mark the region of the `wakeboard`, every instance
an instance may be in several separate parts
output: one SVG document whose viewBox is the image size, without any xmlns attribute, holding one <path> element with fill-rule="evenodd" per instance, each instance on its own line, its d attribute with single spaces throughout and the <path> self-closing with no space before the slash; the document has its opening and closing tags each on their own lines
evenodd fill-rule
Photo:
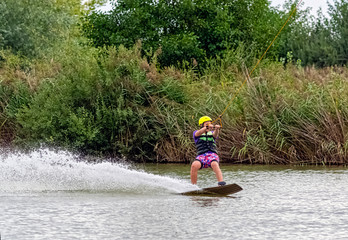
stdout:
<svg viewBox="0 0 348 240">
<path fill-rule="evenodd" d="M 225 196 L 236 193 L 244 189 L 237 184 L 226 184 L 228 185 L 213 187 L 205 188 L 197 190 L 181 193 L 182 195 L 193 196 L 201 195 L 202 196 Z"/>
</svg>

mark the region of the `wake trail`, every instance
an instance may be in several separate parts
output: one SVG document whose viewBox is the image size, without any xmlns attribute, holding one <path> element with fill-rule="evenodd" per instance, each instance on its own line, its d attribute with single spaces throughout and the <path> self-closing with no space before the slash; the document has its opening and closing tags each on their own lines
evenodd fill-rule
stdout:
<svg viewBox="0 0 348 240">
<path fill-rule="evenodd" d="M 39 149 L 27 154 L 20 153 L 0 154 L 0 192 L 18 192 L 27 191 L 31 192 L 52 191 L 79 191 L 102 192 L 145 194 L 154 193 L 152 194 L 175 193 L 198 189 L 186 181 L 171 177 L 157 175 L 134 169 L 129 165 L 124 163 L 113 163 L 109 161 L 105 161 L 98 163 L 88 163 L 86 159 L 75 155 L 66 151 L 54 151 L 47 149 Z"/>
</svg>

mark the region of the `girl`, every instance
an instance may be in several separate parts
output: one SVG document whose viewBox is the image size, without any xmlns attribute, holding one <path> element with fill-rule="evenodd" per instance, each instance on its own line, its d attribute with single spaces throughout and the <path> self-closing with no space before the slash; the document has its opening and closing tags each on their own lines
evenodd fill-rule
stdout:
<svg viewBox="0 0 348 240">
<path fill-rule="evenodd" d="M 197 150 L 197 156 L 191 166 L 191 184 L 197 184 L 197 174 L 199 169 L 206 168 L 212 168 L 216 176 L 219 186 L 222 186 L 226 184 L 223 180 L 222 173 L 219 166 L 219 157 L 217 154 L 217 149 L 215 141 L 218 137 L 220 130 L 220 125 L 212 125 L 212 120 L 209 116 L 204 116 L 199 119 L 199 124 L 201 127 L 201 129 L 194 131 L 193 136 L 196 146 Z"/>
</svg>

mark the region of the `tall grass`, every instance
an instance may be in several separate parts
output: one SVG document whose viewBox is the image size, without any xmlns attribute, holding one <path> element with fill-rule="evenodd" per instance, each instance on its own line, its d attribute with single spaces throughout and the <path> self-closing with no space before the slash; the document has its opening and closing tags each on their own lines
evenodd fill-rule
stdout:
<svg viewBox="0 0 348 240">
<path fill-rule="evenodd" d="M 191 133 L 198 127 L 198 118 L 205 114 L 217 119 L 228 103 L 247 76 L 247 67 L 242 60 L 246 57 L 241 50 L 232 52 L 225 58 L 209 61 L 203 75 L 197 68 L 182 70 L 172 68 L 158 69 L 156 56 L 150 60 L 142 57 L 140 43 L 132 49 L 119 48 L 95 49 L 75 42 L 71 42 L 54 50 L 49 57 L 30 61 L 5 52 L 0 70 L 0 143 L 24 144 L 33 146 L 43 143 L 67 147 L 91 154 L 116 155 L 139 161 L 176 162 L 190 162 L 196 154 Z M 323 69 L 299 68 L 289 63 L 286 68 L 279 62 L 264 61 L 247 82 L 225 113 L 222 119 L 222 131 L 218 141 L 219 153 L 223 162 L 257 164 L 347 164 L 348 88 L 347 82 L 348 72 L 346 68 L 329 68 Z"/>
<path fill-rule="evenodd" d="M 235 112 L 230 117 L 240 119 L 236 122 L 230 124 L 229 129 L 224 130 L 221 146 L 221 153 L 224 158 L 237 163 L 244 163 L 281 164 L 285 163 L 306 164 L 347 164 L 346 145 L 347 111 L 344 106 L 347 102 L 345 82 L 347 72 L 345 68 L 337 69 L 327 69 L 326 75 L 312 68 L 306 69 L 298 69 L 292 66 L 284 70 L 282 65 L 272 64 L 262 68 L 257 77 L 249 79 L 247 86 L 241 94 L 243 111 Z M 313 73 L 318 74 L 319 78 L 313 78 Z M 226 123 L 231 120 L 225 118 Z"/>
</svg>

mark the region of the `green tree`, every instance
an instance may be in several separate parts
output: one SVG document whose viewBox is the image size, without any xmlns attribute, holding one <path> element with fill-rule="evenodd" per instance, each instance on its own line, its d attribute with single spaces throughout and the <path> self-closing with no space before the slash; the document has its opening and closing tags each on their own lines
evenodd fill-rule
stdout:
<svg viewBox="0 0 348 240">
<path fill-rule="evenodd" d="M 278 29 L 279 23 L 279 14 L 269 7 L 270 3 L 266 0 L 178 0 L 174 1 L 162 0 L 157 1 L 151 0 L 120 0 L 115 2 L 114 9 L 107 13 L 94 12 L 86 16 L 82 28 L 84 33 L 95 46 L 113 45 L 118 46 L 122 44 L 128 48 L 132 47 L 138 39 L 142 41 L 144 52 L 151 53 L 161 47 L 162 52 L 158 60 L 162 66 L 177 65 L 184 61 L 191 62 L 194 58 L 200 63 L 204 62 L 206 58 L 213 58 L 223 55 L 224 51 L 237 48 L 242 42 L 249 46 L 254 46 L 248 50 L 264 49 L 271 41 Z"/>
<path fill-rule="evenodd" d="M 346 65 L 348 61 L 348 2 L 343 0 L 336 0 L 333 5 L 329 4 L 329 9 L 330 23 L 329 21 L 332 38 L 333 42 L 332 40 L 333 47 L 337 53 L 337 62 L 334 64 L 341 65 Z"/>
<path fill-rule="evenodd" d="M 329 8 L 328 17 L 323 14 L 321 10 L 319 10 L 317 19 L 309 14 L 308 9 L 299 12 L 295 22 L 293 22 L 281 37 L 282 38 L 279 56 L 285 59 L 288 53 L 291 52 L 293 59 L 300 59 L 303 65 L 314 65 L 318 67 L 323 67 L 337 65 L 346 65 L 348 58 L 348 2 L 341 0 L 336 0 L 333 5 L 329 4 Z"/>
<path fill-rule="evenodd" d="M 0 3 L 0 49 L 10 49 L 14 52 L 29 57 L 37 56 L 41 52 L 51 46 L 66 33 L 74 22 L 74 14 L 80 11 L 81 8 L 80 1 L 76 0 L 71 1 L 63 0 L 58 1 L 48 0 L 37 0 L 33 1 L 25 0 L 20 0 L 16 1 L 10 0 L 2 0 Z"/>
<path fill-rule="evenodd" d="M 280 11 L 283 20 L 281 21 L 285 22 L 294 10 L 297 5 L 296 11 L 287 24 L 283 30 L 279 37 L 279 42 L 277 45 L 278 51 L 278 57 L 287 63 L 291 61 L 295 61 L 299 58 L 303 63 L 307 64 L 309 56 L 308 55 L 308 49 L 311 42 L 311 32 L 313 27 L 314 19 L 310 13 L 308 8 L 301 11 L 304 3 L 303 2 L 301 6 L 297 6 L 298 2 L 296 1 L 290 0 L 284 3 L 284 11 Z M 291 56 L 291 59 L 288 58 Z"/>
<path fill-rule="evenodd" d="M 319 15 L 315 23 L 312 24 L 312 26 L 309 37 L 307 42 L 305 42 L 304 49 L 302 54 L 305 59 L 305 65 L 314 65 L 318 67 L 322 67 L 331 66 L 337 64 L 337 53 L 333 45 L 333 40 L 332 36 L 331 31 L 328 26 L 328 20 L 323 14 L 319 13 Z"/>
</svg>

